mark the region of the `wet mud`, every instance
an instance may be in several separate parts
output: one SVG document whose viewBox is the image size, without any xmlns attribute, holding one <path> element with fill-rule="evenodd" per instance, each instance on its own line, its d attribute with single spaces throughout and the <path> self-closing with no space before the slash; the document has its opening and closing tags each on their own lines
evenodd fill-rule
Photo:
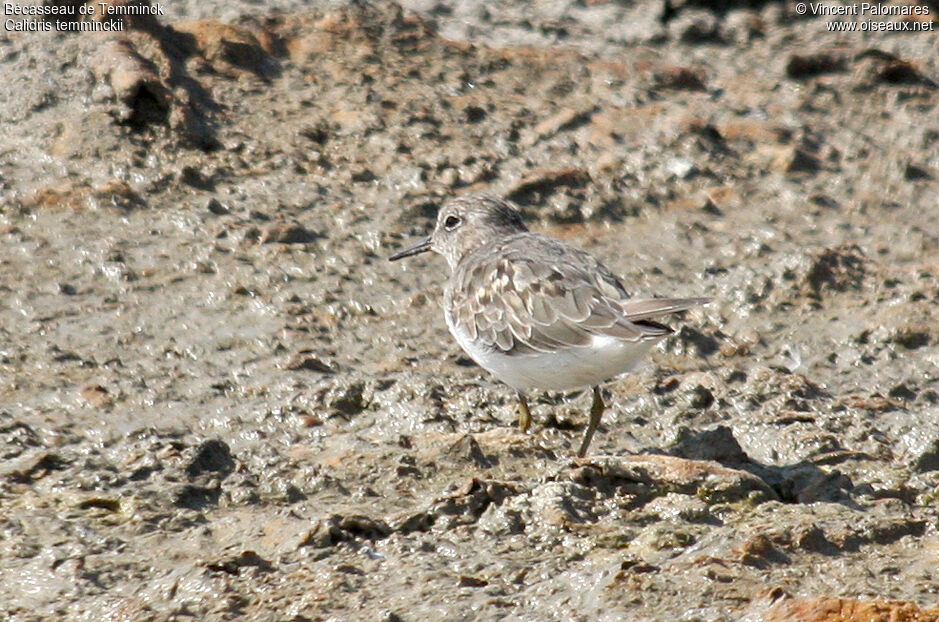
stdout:
<svg viewBox="0 0 939 622">
<path fill-rule="evenodd" d="M 827 21 L 779 3 L 463 2 L 165 3 L 166 16 L 122 16 L 122 32 L 0 32 L 0 392 L 0 617 L 12 620 L 934 620 L 939 618 L 939 59 L 935 32 L 828 32 Z M 447 333 L 440 306 L 446 265 L 434 255 L 391 264 L 386 257 L 430 230 L 438 206 L 449 197 L 478 190 L 509 197 L 521 207 L 531 228 L 573 242 L 600 257 L 639 296 L 711 296 L 715 302 L 674 320 L 676 330 L 635 373 L 604 386 L 608 408 L 588 458 L 575 458 L 590 394 L 532 396 L 533 429 L 518 433 L 513 392 L 473 365 Z"/>
</svg>

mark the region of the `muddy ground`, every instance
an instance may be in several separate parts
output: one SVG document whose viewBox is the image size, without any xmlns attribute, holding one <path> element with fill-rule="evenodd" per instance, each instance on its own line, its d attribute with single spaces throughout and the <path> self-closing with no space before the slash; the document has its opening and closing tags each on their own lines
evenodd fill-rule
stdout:
<svg viewBox="0 0 939 622">
<path fill-rule="evenodd" d="M 122 33 L 0 32 L 0 618 L 15 620 L 937 620 L 939 615 L 939 42 L 935 32 L 829 33 L 828 20 L 897 21 L 890 17 L 818 18 L 777 2 L 537 2 L 275 3 L 170 1 L 160 17 L 124 17 Z M 601 257 L 638 295 L 711 296 L 715 302 L 674 320 L 678 333 L 658 347 L 642 369 L 605 387 L 611 405 L 588 459 L 572 459 L 584 424 L 588 395 L 544 395 L 534 402 L 535 424 L 527 436 L 516 432 L 513 394 L 470 362 L 447 333 L 440 307 L 446 264 L 432 255 L 392 264 L 385 257 L 430 229 L 436 209 L 448 197 L 481 189 L 511 197 L 534 229 L 570 240 Z"/>
</svg>

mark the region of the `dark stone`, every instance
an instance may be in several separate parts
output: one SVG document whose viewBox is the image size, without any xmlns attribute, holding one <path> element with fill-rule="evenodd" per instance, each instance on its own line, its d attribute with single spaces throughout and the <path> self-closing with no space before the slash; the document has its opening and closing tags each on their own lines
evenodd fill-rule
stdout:
<svg viewBox="0 0 939 622">
<path fill-rule="evenodd" d="M 668 451 L 669 454 L 683 458 L 701 460 L 710 460 L 725 464 L 739 465 L 752 461 L 741 447 L 728 426 L 719 426 L 713 429 L 698 432 L 686 427 L 681 427 L 678 431 L 676 439 Z"/>
<path fill-rule="evenodd" d="M 702 385 L 697 385 L 691 390 L 690 405 L 693 408 L 703 409 L 709 407 L 714 403 L 715 399 L 711 391 Z"/>
<path fill-rule="evenodd" d="M 466 119 L 470 123 L 478 123 L 485 119 L 487 115 L 486 109 L 476 106 L 468 106 L 464 111 Z"/>
<path fill-rule="evenodd" d="M 847 68 L 846 58 L 841 55 L 830 53 L 817 53 L 803 55 L 795 54 L 790 57 L 786 67 L 786 73 L 789 78 L 798 79 L 806 79 L 827 73 L 842 72 Z"/>
<path fill-rule="evenodd" d="M 344 516 L 334 515 L 329 518 L 318 521 L 301 546 L 312 546 L 316 548 L 324 548 L 332 546 L 341 542 L 359 539 L 375 540 L 384 538 L 391 534 L 393 530 L 383 521 L 360 515 Z"/>
<path fill-rule="evenodd" d="M 206 205 L 206 209 L 210 212 L 216 215 L 224 215 L 229 213 L 228 207 L 226 207 L 214 197 L 208 200 Z"/>
<path fill-rule="evenodd" d="M 913 181 L 928 180 L 933 178 L 933 175 L 926 169 L 910 163 L 905 167 L 904 176 L 907 181 Z"/>
<path fill-rule="evenodd" d="M 817 295 L 823 290 L 844 291 L 851 289 L 859 289 L 866 271 L 866 259 L 858 246 L 848 245 L 836 248 L 826 249 L 814 257 L 810 268 L 806 276 L 806 281 L 813 292 Z"/>
<path fill-rule="evenodd" d="M 907 401 L 916 399 L 917 393 L 909 388 L 905 383 L 901 383 L 889 391 L 888 396 L 892 398 Z"/>
<path fill-rule="evenodd" d="M 936 438 L 930 445 L 918 458 L 914 466 L 916 471 L 921 472 L 935 471 L 939 470 L 939 438 Z"/>
<path fill-rule="evenodd" d="M 223 442 L 215 438 L 204 442 L 199 447 L 196 454 L 186 468 L 186 473 L 190 478 L 194 478 L 204 473 L 217 473 L 226 476 L 234 470 L 235 463 L 229 447 Z"/>
<path fill-rule="evenodd" d="M 249 550 L 236 557 L 221 562 L 211 563 L 207 565 L 207 569 L 217 572 L 223 572 L 236 576 L 240 573 L 240 569 L 246 567 L 254 567 L 263 572 L 270 572 L 274 570 L 273 565 L 253 551 Z"/>
<path fill-rule="evenodd" d="M 718 351 L 719 347 L 719 343 L 714 337 L 705 334 L 689 326 L 686 325 L 681 328 L 677 334 L 678 341 L 687 347 L 687 351 L 694 352 L 703 357 L 707 357 Z"/>
<path fill-rule="evenodd" d="M 371 170 L 367 169 L 362 169 L 357 171 L 352 174 L 352 182 L 370 182 L 376 180 L 377 178 Z"/>
</svg>

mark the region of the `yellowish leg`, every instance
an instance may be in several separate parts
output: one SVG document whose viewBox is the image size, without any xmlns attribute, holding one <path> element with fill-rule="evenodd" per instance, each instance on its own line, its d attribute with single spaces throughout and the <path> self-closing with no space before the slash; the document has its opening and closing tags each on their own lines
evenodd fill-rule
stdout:
<svg viewBox="0 0 939 622">
<path fill-rule="evenodd" d="M 585 457 L 595 432 L 599 424 L 605 407 L 599 386 L 593 386 L 593 402 L 591 406 L 588 425 L 581 445 L 577 455 L 580 457 Z"/>
<path fill-rule="evenodd" d="M 525 395 L 521 392 L 517 390 L 517 394 L 519 401 L 519 421 L 518 419 L 519 428 L 522 433 L 526 433 L 531 423 L 531 416 L 528 404 Z"/>
</svg>

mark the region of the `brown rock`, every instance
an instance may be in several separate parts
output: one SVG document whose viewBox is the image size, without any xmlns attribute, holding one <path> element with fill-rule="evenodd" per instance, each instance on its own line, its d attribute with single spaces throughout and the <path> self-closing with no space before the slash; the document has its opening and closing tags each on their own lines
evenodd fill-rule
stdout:
<svg viewBox="0 0 939 622">
<path fill-rule="evenodd" d="M 93 189 L 90 198 L 93 203 L 93 207 L 103 208 L 106 207 L 118 207 L 127 210 L 145 206 L 145 203 L 141 196 L 137 193 L 125 182 L 115 179 Z"/>
<path fill-rule="evenodd" d="M 26 206 L 42 209 L 57 209 L 61 208 L 80 209 L 85 206 L 85 202 L 91 190 L 86 186 L 79 186 L 69 183 L 58 186 L 40 189 L 30 198 L 24 201 Z"/>
<path fill-rule="evenodd" d="M 788 555 L 777 547 L 769 535 L 758 533 L 749 537 L 733 551 L 741 563 L 760 568 L 764 568 L 774 564 L 788 563 L 789 559 Z"/>
<path fill-rule="evenodd" d="M 197 52 L 213 65 L 215 69 L 225 73 L 230 72 L 247 71 L 262 77 L 269 77 L 277 71 L 277 62 L 266 51 L 258 39 L 246 29 L 225 24 L 209 19 L 191 21 L 173 25 L 173 29 L 183 35 L 183 40 Z"/>
<path fill-rule="evenodd" d="M 137 123 L 148 121 L 166 122 L 173 99 L 171 92 L 156 73 L 151 63 L 140 55 L 130 41 L 122 39 L 109 40 L 90 61 L 92 72 L 99 81 L 107 81 L 111 86 L 118 100 L 125 104 L 126 108 L 120 110 L 119 115 L 122 121 Z"/>
<path fill-rule="evenodd" d="M 130 209 L 144 206 L 144 200 L 125 182 L 118 180 L 113 180 L 95 188 L 68 183 L 39 190 L 30 198 L 23 202 L 27 206 L 42 209 L 71 209 L 75 210 L 93 208 L 119 207 L 125 209 Z"/>
<path fill-rule="evenodd" d="M 732 187 L 724 185 L 706 188 L 704 191 L 709 201 L 718 207 L 726 206 L 734 196 L 734 191 Z"/>
<path fill-rule="evenodd" d="M 867 410 L 873 412 L 883 412 L 899 407 L 899 402 L 877 395 L 866 396 L 853 394 L 839 398 L 839 403 L 851 408 Z"/>
<path fill-rule="evenodd" d="M 88 385 L 80 389 L 80 395 L 92 406 L 96 408 L 105 408 L 109 406 L 113 403 L 113 399 L 106 388 L 100 385 Z"/>
<path fill-rule="evenodd" d="M 936 622 L 939 618 L 939 608 L 923 609 L 913 603 L 875 599 L 865 600 L 822 596 L 810 598 L 784 599 L 772 605 L 763 617 L 763 622 Z"/>
<path fill-rule="evenodd" d="M 788 147 L 781 152 L 773 161 L 770 168 L 776 172 L 789 175 L 804 174 L 811 174 L 817 172 L 820 167 L 820 162 L 816 155 L 798 147 Z"/>
<path fill-rule="evenodd" d="M 657 87 L 668 89 L 679 90 L 701 91 L 706 90 L 706 83 L 703 74 L 699 71 L 689 67 L 675 66 L 668 66 L 654 73 L 654 81 Z"/>
</svg>

